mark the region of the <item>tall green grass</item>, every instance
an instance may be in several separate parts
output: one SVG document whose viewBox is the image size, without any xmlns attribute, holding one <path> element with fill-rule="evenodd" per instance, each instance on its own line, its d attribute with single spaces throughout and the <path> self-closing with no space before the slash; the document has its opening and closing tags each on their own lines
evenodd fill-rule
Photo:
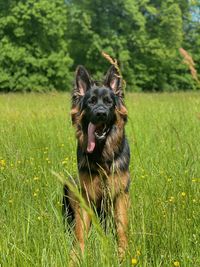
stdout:
<svg viewBox="0 0 200 267">
<path fill-rule="evenodd" d="M 135 265 L 144 267 L 159 266 L 171 266 L 200 267 L 200 135 L 200 93 L 180 93 L 178 94 L 127 94 L 126 101 L 129 112 L 129 120 L 126 129 L 131 148 L 131 163 L 130 168 L 132 181 L 130 190 L 131 206 L 129 213 L 130 226 L 129 231 L 129 250 L 126 258 L 121 266 L 128 266 Z M 19 266 L 49 266 L 53 267 L 68 266 L 69 262 L 69 255 L 73 239 L 71 235 L 65 230 L 61 213 L 62 185 L 53 173 L 66 177 L 67 173 L 76 174 L 76 142 L 70 120 L 70 95 L 57 93 L 44 95 L 40 94 L 4 94 L 0 95 L 0 234 L 0 266 L 6 267 Z M 90 233 L 84 258 L 80 260 L 79 266 L 120 266 L 117 251 L 116 237 L 112 234 L 112 229 L 103 238 L 96 227 L 92 227 Z"/>
</svg>

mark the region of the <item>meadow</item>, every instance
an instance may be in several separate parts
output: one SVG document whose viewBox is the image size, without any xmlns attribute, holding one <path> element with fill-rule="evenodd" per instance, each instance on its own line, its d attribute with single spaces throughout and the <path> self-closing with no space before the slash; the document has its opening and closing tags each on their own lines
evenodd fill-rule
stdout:
<svg viewBox="0 0 200 267">
<path fill-rule="evenodd" d="M 121 266 L 162 267 L 176 266 L 185 267 L 200 267 L 200 93 L 173 93 L 171 94 L 126 94 L 126 102 L 129 113 L 129 119 L 126 129 L 131 148 L 131 164 L 130 168 L 132 181 L 130 190 L 131 202 L 129 213 L 129 249 L 126 257 Z M 74 132 L 70 119 L 70 95 L 66 93 L 47 94 L 0 94 L 0 101 L 0 234 L 0 267 L 15 267 L 44 266 L 55 267 L 68 266 L 69 260 L 69 254 L 73 238 L 65 229 L 61 212 L 62 206 L 62 185 L 55 173 L 67 179 L 68 174 L 76 174 L 76 142 Z M 120 266 L 117 254 L 116 238 L 113 233 L 112 229 L 105 234 L 99 230 L 94 224 L 87 240 L 87 246 L 84 258 L 80 261 L 79 266 Z"/>
</svg>

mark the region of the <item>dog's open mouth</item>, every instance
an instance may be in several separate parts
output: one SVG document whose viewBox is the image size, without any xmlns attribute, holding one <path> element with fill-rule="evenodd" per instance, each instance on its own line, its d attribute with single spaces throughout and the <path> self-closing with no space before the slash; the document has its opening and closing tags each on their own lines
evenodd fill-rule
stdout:
<svg viewBox="0 0 200 267">
<path fill-rule="evenodd" d="M 100 140 L 104 140 L 108 131 L 107 132 L 106 126 L 105 124 L 101 124 L 95 125 L 94 124 L 90 122 L 88 126 L 88 140 L 87 151 L 88 153 L 92 153 L 95 147 L 95 139 Z"/>
</svg>

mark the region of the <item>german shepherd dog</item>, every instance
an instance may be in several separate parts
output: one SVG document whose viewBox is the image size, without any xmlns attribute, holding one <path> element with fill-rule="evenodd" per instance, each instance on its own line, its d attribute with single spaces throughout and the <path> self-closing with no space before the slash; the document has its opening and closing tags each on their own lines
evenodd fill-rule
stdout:
<svg viewBox="0 0 200 267">
<path fill-rule="evenodd" d="M 82 66 L 78 66 L 76 71 L 75 86 L 72 95 L 72 105 L 71 114 L 72 122 L 76 129 L 76 135 L 78 143 L 77 148 L 77 157 L 79 177 L 79 184 L 82 197 L 89 207 L 93 206 L 97 210 L 103 211 L 107 208 L 105 198 L 109 198 L 114 214 L 114 220 L 118 237 L 119 252 L 119 256 L 123 257 L 127 247 L 127 236 L 128 218 L 127 213 L 129 205 L 129 199 L 128 192 L 130 181 L 129 172 L 130 152 L 128 142 L 125 136 L 125 131 L 124 127 L 127 120 L 127 110 L 124 104 L 122 85 L 122 80 L 116 68 L 112 65 L 109 69 L 102 84 L 97 83 L 92 80 L 86 69 Z M 68 186 L 64 186 L 64 194 L 63 201 L 64 211 L 66 215 L 74 219 L 75 227 L 74 225 L 75 236 L 80 246 L 82 253 L 84 252 L 84 236 L 88 233 L 91 223 L 91 217 L 81 205 L 72 191 Z"/>
</svg>

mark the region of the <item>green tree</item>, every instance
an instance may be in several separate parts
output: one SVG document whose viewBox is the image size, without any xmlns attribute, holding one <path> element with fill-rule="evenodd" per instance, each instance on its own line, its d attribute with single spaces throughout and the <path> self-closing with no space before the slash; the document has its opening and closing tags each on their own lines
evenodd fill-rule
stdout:
<svg viewBox="0 0 200 267">
<path fill-rule="evenodd" d="M 68 2 L 68 18 L 69 28 L 72 29 L 68 34 L 68 38 L 70 42 L 69 50 L 74 60 L 74 64 L 86 64 L 89 70 L 98 77 L 106 68 L 107 64 L 101 56 L 101 50 L 105 51 L 113 57 L 119 59 L 121 65 L 121 69 L 128 84 L 135 90 L 172 90 L 180 88 L 183 89 L 193 87 L 193 83 L 191 78 L 186 71 L 186 67 L 182 62 L 178 49 L 182 46 L 183 40 L 184 23 L 183 19 L 188 15 L 188 2 L 177 0 L 156 1 L 146 0 L 141 1 L 135 0 L 113 0 L 109 1 L 103 0 L 86 0 L 82 1 L 74 0 Z"/>
<path fill-rule="evenodd" d="M 185 47 L 192 55 L 196 64 L 196 68 L 199 74 L 200 74 L 200 1 L 198 0 L 193 0 L 192 2 L 191 0 L 190 11 L 190 17 L 188 23 L 187 30 L 185 31 L 184 42 L 185 40 L 184 45 Z"/>
<path fill-rule="evenodd" d="M 191 54 L 195 61 L 198 72 L 200 71 L 200 43 L 199 38 L 200 30 L 199 15 L 200 5 L 198 0 L 168 0 L 164 1 L 158 0 L 81 0 L 49 0 L 0 0 L 0 90 L 13 90 L 17 91 L 28 90 L 44 90 L 59 89 L 64 90 L 71 86 L 71 73 L 79 63 L 85 65 L 98 80 L 110 64 L 101 56 L 102 50 L 120 61 L 120 67 L 128 85 L 127 89 L 136 90 L 169 91 L 181 89 L 195 89 L 196 85 L 186 65 L 182 64 L 182 58 L 179 53 L 179 48 L 183 47 Z"/>
<path fill-rule="evenodd" d="M 101 55 L 101 51 L 104 51 L 120 61 L 122 70 L 129 82 L 135 84 L 135 76 L 133 71 L 130 66 L 131 62 L 135 59 L 133 52 L 131 58 L 131 52 L 135 50 L 140 44 L 145 42 L 144 33 L 144 18 L 139 9 L 139 4 L 135 1 L 123 0 L 114 1 L 98 0 L 90 1 L 92 0 L 78 1 L 75 0 L 68 3 L 68 11 L 69 13 L 68 18 L 69 28 L 72 29 L 68 34 L 68 38 L 70 41 L 70 54 L 73 55 L 75 65 L 80 64 L 85 64 L 89 69 L 98 78 L 107 67 L 109 64 Z"/>
<path fill-rule="evenodd" d="M 33 1 L 35 0 L 19 1 L 13 1 L 1 0 L 0 19 L 0 90 L 28 91 L 32 90 L 43 91 L 43 90 L 58 89 L 65 90 L 72 79 L 69 70 L 73 60 L 69 57 L 67 43 L 65 39 L 66 27 L 66 6 L 62 0 L 49 1 L 45 0 Z"/>
</svg>

